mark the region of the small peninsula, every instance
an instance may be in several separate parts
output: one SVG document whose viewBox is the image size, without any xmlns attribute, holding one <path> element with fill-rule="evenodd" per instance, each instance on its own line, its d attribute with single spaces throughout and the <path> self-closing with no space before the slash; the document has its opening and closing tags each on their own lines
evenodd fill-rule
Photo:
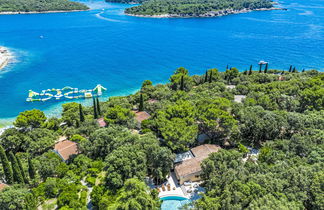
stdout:
<svg viewBox="0 0 324 210">
<path fill-rule="evenodd" d="M 133 16 L 146 17 L 164 18 L 177 17 L 182 17 L 186 18 L 191 17 L 211 17 L 242 13 L 258 10 L 264 11 L 265 10 L 279 10 L 282 8 L 277 8 L 272 5 L 276 4 L 270 0 L 205 0 L 141 0 L 137 2 L 125 0 L 111 0 L 115 2 L 118 1 L 121 3 L 141 3 L 141 5 L 136 6 L 125 9 L 125 14 Z"/>
<path fill-rule="evenodd" d="M 81 3 L 69 1 L 70 0 L 0 0 L 0 14 L 18 14 L 39 13 L 61 12 L 74 11 L 79 11 L 88 10 L 89 8 L 85 5 Z"/>
</svg>

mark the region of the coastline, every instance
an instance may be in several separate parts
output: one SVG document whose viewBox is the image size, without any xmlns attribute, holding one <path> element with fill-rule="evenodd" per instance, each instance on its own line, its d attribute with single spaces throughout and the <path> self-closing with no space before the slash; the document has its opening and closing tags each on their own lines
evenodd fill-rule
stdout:
<svg viewBox="0 0 324 210">
<path fill-rule="evenodd" d="M 273 8 L 268 8 L 252 9 L 254 10 L 249 9 L 235 10 L 230 9 L 215 11 L 211 11 L 207 13 L 203 14 L 195 15 L 189 15 L 171 14 L 151 15 L 139 15 L 127 13 L 126 12 L 123 14 L 130 16 L 148 18 L 201 18 L 214 17 L 218 17 L 235 14 L 239 14 L 246 13 L 254 11 L 262 11 L 281 10 L 288 10 L 284 8 L 272 7 Z"/>
<path fill-rule="evenodd" d="M 76 12 L 87 11 L 91 9 L 86 9 L 88 10 L 62 10 L 46 11 L 38 11 L 22 12 L 0 12 L 0 15 L 10 15 L 25 14 L 40 14 L 55 13 L 59 13 L 72 12 Z"/>
<path fill-rule="evenodd" d="M 0 71 L 7 66 L 7 65 L 12 57 L 12 55 L 10 51 L 6 48 L 2 46 L 0 46 Z"/>
</svg>

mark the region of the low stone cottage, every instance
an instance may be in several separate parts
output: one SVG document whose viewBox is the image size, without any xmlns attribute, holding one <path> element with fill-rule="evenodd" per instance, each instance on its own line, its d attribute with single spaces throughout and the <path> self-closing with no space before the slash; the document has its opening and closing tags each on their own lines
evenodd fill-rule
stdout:
<svg viewBox="0 0 324 210">
<path fill-rule="evenodd" d="M 193 157 L 188 159 L 188 158 L 179 163 L 176 164 L 175 167 L 174 171 L 178 180 L 180 184 L 184 184 L 182 183 L 187 182 L 199 181 L 200 179 L 200 174 L 202 173 L 201 162 L 208 157 L 208 155 L 214 152 L 218 152 L 221 148 L 219 146 L 211 144 L 205 144 L 198 146 L 191 149 L 190 151 Z"/>
</svg>

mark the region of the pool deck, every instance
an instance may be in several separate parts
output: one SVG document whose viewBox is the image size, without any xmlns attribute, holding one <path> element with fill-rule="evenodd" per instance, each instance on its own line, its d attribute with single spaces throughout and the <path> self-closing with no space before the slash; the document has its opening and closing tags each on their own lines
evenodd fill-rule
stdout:
<svg viewBox="0 0 324 210">
<path fill-rule="evenodd" d="M 187 198 L 187 199 L 189 198 L 185 191 L 184 191 L 178 183 L 177 179 L 174 173 L 173 171 L 168 178 L 166 182 L 163 184 L 166 186 L 169 184 L 170 184 L 171 188 L 169 192 L 167 188 L 168 187 L 165 187 L 165 191 L 162 190 L 162 187 L 159 187 L 160 192 L 159 193 L 159 198 L 167 197 L 172 196 Z"/>
</svg>

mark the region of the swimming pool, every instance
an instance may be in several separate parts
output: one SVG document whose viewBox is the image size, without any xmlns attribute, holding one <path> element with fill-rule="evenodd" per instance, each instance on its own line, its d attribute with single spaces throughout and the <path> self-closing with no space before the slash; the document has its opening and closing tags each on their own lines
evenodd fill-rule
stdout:
<svg viewBox="0 0 324 210">
<path fill-rule="evenodd" d="M 169 197 L 164 197 L 160 199 L 163 201 L 161 206 L 161 210 L 177 210 L 186 204 L 190 202 L 190 200 L 186 199 L 188 198 L 173 196 L 167 196 Z"/>
</svg>

